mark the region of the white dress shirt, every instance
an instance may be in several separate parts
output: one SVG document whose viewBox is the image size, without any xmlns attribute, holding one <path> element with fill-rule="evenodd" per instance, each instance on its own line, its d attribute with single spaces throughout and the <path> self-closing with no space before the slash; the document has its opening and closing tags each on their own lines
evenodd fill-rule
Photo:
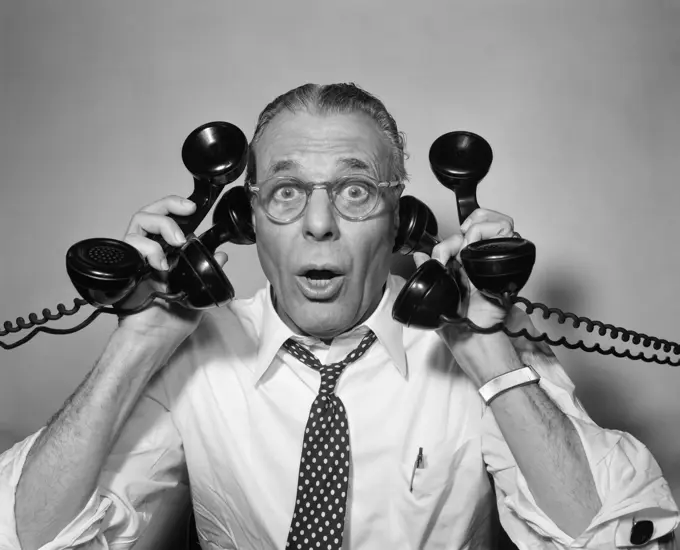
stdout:
<svg viewBox="0 0 680 550">
<path fill-rule="evenodd" d="M 153 380 L 130 417 L 100 477 L 98 488 L 80 514 L 43 550 L 61 550 L 91 540 L 96 548 L 131 548 L 164 498 L 164 491 L 189 482 L 200 541 L 204 550 L 231 549 L 252 550 L 284 549 L 294 507 L 303 433 L 321 376 L 280 348 L 290 336 L 308 347 L 325 364 L 343 359 L 359 342 L 369 327 L 377 336 L 376 343 L 341 375 L 336 389 L 348 414 L 352 454 L 344 548 L 354 550 L 487 549 L 496 505 L 504 528 L 520 549 L 609 548 L 628 546 L 633 518 L 653 520 L 653 538 L 644 548 L 658 548 L 654 540 L 678 526 L 678 510 L 658 465 L 644 445 L 627 433 L 597 427 L 574 396 L 572 383 L 554 358 L 524 349 L 519 355 L 541 375 L 540 386 L 572 421 L 582 441 L 603 506 L 588 528 L 575 539 L 567 535 L 538 507 L 492 415 L 437 333 L 404 327 L 391 318 L 391 308 L 404 280 L 391 275 L 382 300 L 374 314 L 362 325 L 326 345 L 315 339 L 297 336 L 280 320 L 272 305 L 269 286 L 251 297 L 208 312 L 197 331 L 183 344 L 165 369 Z M 19 549 L 13 513 L 15 488 L 26 456 L 39 431 L 0 456 L 0 549 Z M 424 466 L 413 470 L 419 448 L 423 450 Z M 487 468 L 495 480 L 496 497 L 487 477 Z"/>
</svg>

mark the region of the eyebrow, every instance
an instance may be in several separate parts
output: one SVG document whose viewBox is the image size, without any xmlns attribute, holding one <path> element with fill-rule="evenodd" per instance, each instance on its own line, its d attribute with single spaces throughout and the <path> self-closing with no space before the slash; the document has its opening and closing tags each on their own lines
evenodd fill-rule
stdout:
<svg viewBox="0 0 680 550">
<path fill-rule="evenodd" d="M 273 163 L 270 167 L 268 171 L 271 176 L 273 176 L 281 172 L 288 170 L 293 169 L 300 166 L 296 161 L 290 160 L 280 160 Z"/>
<path fill-rule="evenodd" d="M 349 157 L 345 158 L 342 158 L 337 161 L 337 164 L 347 168 L 355 170 L 359 170 L 368 172 L 371 171 L 371 166 L 364 161 L 357 158 Z"/>
</svg>

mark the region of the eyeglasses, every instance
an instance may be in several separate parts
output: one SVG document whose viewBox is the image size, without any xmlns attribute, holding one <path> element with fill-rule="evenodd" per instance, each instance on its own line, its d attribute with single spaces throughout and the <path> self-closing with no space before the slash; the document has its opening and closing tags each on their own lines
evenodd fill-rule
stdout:
<svg viewBox="0 0 680 550">
<path fill-rule="evenodd" d="M 325 189 L 328 194 L 329 200 L 339 215 L 344 218 L 351 221 L 361 221 L 371 215 L 380 203 L 384 190 L 402 185 L 399 181 L 385 182 L 379 182 L 367 175 L 349 175 L 338 178 L 331 182 L 312 184 L 290 176 L 282 176 L 274 177 L 264 181 L 259 185 L 252 185 L 248 187 L 255 194 L 268 217 L 274 221 L 281 223 L 291 223 L 300 218 L 305 210 L 312 192 L 316 189 Z"/>
</svg>

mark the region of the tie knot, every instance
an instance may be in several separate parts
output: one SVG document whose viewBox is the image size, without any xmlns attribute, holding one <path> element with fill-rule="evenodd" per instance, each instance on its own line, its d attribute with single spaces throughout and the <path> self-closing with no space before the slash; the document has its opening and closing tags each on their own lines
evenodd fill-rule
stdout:
<svg viewBox="0 0 680 550">
<path fill-rule="evenodd" d="M 330 393 L 334 392 L 337 381 L 340 375 L 348 365 L 354 362 L 360 358 L 376 340 L 375 334 L 370 329 L 357 347 L 353 350 L 341 361 L 327 365 L 323 365 L 307 348 L 291 339 L 289 339 L 282 345 L 285 349 L 300 361 L 310 367 L 320 372 L 321 376 L 321 384 L 319 393 Z"/>
<path fill-rule="evenodd" d="M 342 362 L 330 365 L 322 365 L 320 370 L 321 376 L 321 383 L 319 393 L 330 393 L 334 392 L 339 376 L 350 363 L 343 364 Z"/>
</svg>

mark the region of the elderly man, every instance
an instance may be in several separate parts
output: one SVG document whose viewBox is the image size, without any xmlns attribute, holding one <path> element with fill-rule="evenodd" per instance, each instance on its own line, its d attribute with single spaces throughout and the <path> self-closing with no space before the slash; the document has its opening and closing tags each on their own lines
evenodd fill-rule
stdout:
<svg viewBox="0 0 680 550">
<path fill-rule="evenodd" d="M 8 549 L 131 548 L 160 506 L 166 491 L 189 484 L 201 546 L 207 549 L 428 549 L 491 548 L 493 507 L 497 506 L 505 530 L 520 548 L 609 548 L 635 545 L 656 549 L 678 524 L 678 511 L 659 467 L 646 448 L 630 435 L 596 427 L 573 394 L 573 386 L 549 349 L 510 339 L 502 333 L 483 335 L 456 330 L 429 332 L 402 326 L 391 318 L 391 308 L 403 281 L 389 272 L 398 223 L 398 202 L 406 180 L 403 138 L 381 101 L 353 85 L 304 85 L 277 98 L 260 115 L 252 142 L 247 184 L 251 192 L 258 256 L 269 284 L 254 296 L 199 315 L 161 303 L 122 320 L 93 369 L 50 423 L 0 457 L 0 546 Z M 147 236 L 158 233 L 171 245 L 180 246 L 185 240 L 168 214 L 190 215 L 195 205 L 176 197 L 166 197 L 134 214 L 125 238 L 159 271 L 168 269 L 161 247 Z M 513 220 L 497 212 L 479 208 L 455 234 L 434 248 L 433 257 L 445 264 L 470 242 L 513 234 Z M 473 289 L 461 312 L 480 326 L 489 326 L 507 315 Z M 527 317 L 513 311 L 507 322 L 533 328 Z M 502 391 L 478 393 L 492 378 Z"/>
</svg>

